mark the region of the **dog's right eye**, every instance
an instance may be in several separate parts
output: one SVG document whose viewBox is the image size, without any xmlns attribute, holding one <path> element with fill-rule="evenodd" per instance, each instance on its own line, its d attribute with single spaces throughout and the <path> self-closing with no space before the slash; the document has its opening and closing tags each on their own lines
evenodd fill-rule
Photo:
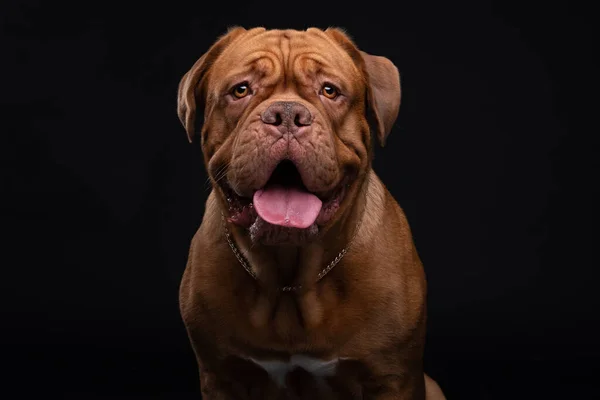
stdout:
<svg viewBox="0 0 600 400">
<path fill-rule="evenodd" d="M 245 82 L 235 86 L 232 91 L 233 96 L 239 99 L 243 98 L 250 94 L 250 90 L 249 85 Z"/>
</svg>

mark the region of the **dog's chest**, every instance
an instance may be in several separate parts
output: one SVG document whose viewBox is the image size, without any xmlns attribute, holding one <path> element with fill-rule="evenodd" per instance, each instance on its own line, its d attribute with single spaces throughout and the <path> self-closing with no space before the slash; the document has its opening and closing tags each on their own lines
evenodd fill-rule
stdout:
<svg viewBox="0 0 600 400">
<path fill-rule="evenodd" d="M 280 361 L 272 361 L 258 360 L 250 358 L 250 360 L 265 370 L 270 376 L 280 387 L 284 387 L 287 374 L 299 367 L 311 374 L 317 381 L 323 381 L 324 378 L 335 375 L 338 366 L 341 359 L 337 358 L 330 360 L 323 360 L 301 355 L 293 355 L 288 362 Z"/>
</svg>

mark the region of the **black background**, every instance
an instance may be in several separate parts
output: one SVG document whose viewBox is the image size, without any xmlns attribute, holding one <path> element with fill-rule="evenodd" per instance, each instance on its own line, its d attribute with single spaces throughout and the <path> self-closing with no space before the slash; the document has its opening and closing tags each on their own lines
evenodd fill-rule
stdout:
<svg viewBox="0 0 600 400">
<path fill-rule="evenodd" d="M 597 398 L 598 320 L 597 272 L 593 267 L 592 194 L 596 186 L 591 140 L 595 102 L 592 87 L 592 14 L 575 3 L 477 1 L 316 3 L 296 2 L 186 2 L 175 0 L 153 3 L 89 1 L 67 2 L 24 0 L 1 3 L 2 57 L 0 77 L 3 253 L 1 274 L 3 363 L 9 370 L 4 391 L 37 392 L 63 398 L 191 399 L 199 397 L 196 366 L 178 311 L 177 292 L 191 237 L 199 225 L 208 188 L 198 145 L 189 145 L 175 113 L 178 79 L 229 25 L 293 28 L 340 26 L 346 28 L 361 49 L 392 59 L 402 74 L 403 100 L 399 118 L 386 148 L 376 151 L 375 169 L 407 213 L 429 280 L 429 325 L 426 369 L 443 386 L 449 399 Z"/>
</svg>

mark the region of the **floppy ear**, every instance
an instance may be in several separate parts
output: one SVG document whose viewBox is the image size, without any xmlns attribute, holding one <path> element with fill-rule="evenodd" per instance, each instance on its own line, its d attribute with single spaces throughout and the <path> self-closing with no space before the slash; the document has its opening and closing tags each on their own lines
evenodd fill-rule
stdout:
<svg viewBox="0 0 600 400">
<path fill-rule="evenodd" d="M 362 57 L 364 61 L 365 68 L 369 83 L 368 100 L 377 122 L 378 133 L 378 138 L 382 147 L 384 146 L 398 115 L 401 99 L 401 94 L 400 77 L 399 72 L 395 65 L 388 59 L 384 57 L 371 55 L 364 52 L 360 51 Z"/>
<path fill-rule="evenodd" d="M 229 45 L 247 29 L 240 27 L 230 28 L 227 33 L 219 38 L 206 53 L 199 58 L 188 72 L 184 75 L 179 84 L 178 90 L 177 111 L 179 118 L 187 133 L 188 139 L 191 143 L 195 134 L 195 126 L 197 114 L 203 115 L 206 102 L 206 79 L 209 75 L 211 66 L 223 51 Z"/>
<path fill-rule="evenodd" d="M 385 146 L 386 140 L 398 115 L 401 97 L 400 78 L 398 70 L 390 60 L 384 57 L 371 55 L 357 49 L 356 45 L 352 41 L 344 31 L 338 28 L 328 28 L 325 32 L 337 42 L 352 58 L 362 71 L 365 77 L 367 86 L 367 92 L 368 112 L 374 120 L 377 130 L 377 136 L 382 147 Z"/>
</svg>

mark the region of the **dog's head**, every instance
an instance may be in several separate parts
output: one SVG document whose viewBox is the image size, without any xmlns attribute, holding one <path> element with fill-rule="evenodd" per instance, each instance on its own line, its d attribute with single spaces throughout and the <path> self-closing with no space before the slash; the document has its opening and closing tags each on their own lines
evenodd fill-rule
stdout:
<svg viewBox="0 0 600 400">
<path fill-rule="evenodd" d="M 400 79 L 397 68 L 386 58 L 369 55 L 359 50 L 342 30 L 331 28 L 325 31 L 311 27 L 308 31 L 249 29 L 236 27 L 220 38 L 193 66 L 183 77 L 179 85 L 178 114 L 191 142 L 197 132 L 196 127 L 201 123 L 200 135 L 206 168 L 230 221 L 248 229 L 253 240 L 268 244 L 305 241 L 313 238 L 340 219 L 356 197 L 371 162 L 371 126 L 383 146 L 397 116 L 400 103 Z"/>
</svg>

